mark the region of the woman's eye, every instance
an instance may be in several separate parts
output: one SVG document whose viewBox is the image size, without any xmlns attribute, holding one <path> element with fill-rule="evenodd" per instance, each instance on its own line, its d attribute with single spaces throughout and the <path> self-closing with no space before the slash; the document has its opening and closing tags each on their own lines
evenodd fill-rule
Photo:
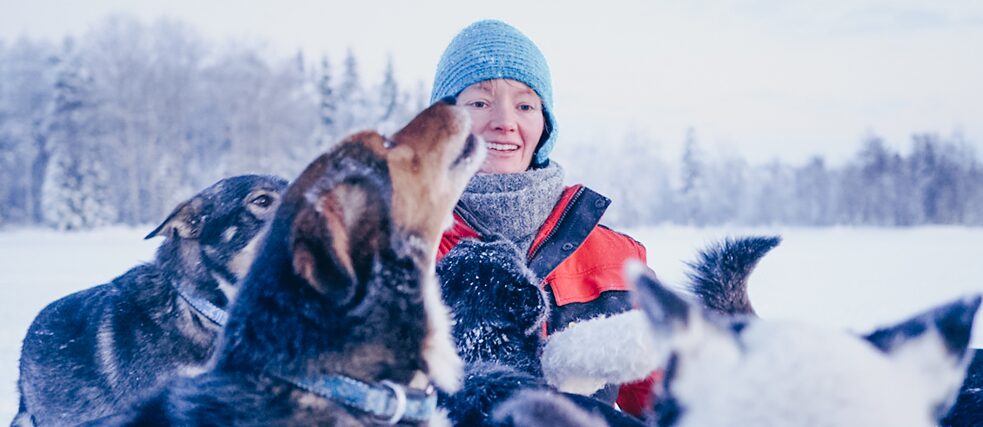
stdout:
<svg viewBox="0 0 983 427">
<path fill-rule="evenodd" d="M 273 200 L 270 196 L 266 195 L 262 195 L 252 199 L 251 203 L 257 206 L 264 208 L 268 207 L 272 204 Z"/>
<path fill-rule="evenodd" d="M 536 107 L 534 105 L 528 104 L 522 104 L 519 106 L 519 110 L 522 111 L 527 112 L 536 111 Z"/>
<path fill-rule="evenodd" d="M 473 101 L 467 104 L 469 106 L 476 108 L 484 108 L 488 106 L 488 104 L 484 101 L 479 101 Z"/>
</svg>

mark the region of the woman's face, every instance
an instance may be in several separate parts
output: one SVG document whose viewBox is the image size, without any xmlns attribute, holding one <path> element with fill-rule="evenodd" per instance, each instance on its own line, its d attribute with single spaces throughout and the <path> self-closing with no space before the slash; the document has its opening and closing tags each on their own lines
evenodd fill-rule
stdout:
<svg viewBox="0 0 983 427">
<path fill-rule="evenodd" d="M 472 121 L 472 132 L 485 140 L 488 148 L 488 154 L 484 163 L 479 172 L 489 174 L 524 172 L 530 166 L 533 155 L 544 131 L 545 121 L 540 97 L 529 87 L 518 81 L 503 79 L 495 79 L 477 83 L 466 88 L 457 98 L 458 104 L 463 106 L 470 114 Z"/>
</svg>

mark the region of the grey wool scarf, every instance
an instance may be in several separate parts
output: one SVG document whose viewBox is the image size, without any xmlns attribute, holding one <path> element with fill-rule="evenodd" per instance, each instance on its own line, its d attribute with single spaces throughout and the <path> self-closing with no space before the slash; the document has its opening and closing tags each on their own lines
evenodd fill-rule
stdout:
<svg viewBox="0 0 983 427">
<path fill-rule="evenodd" d="M 546 167 L 513 174 L 480 174 L 473 177 L 467 186 L 460 200 L 461 204 L 471 213 L 481 226 L 491 232 L 497 233 L 516 244 L 523 254 L 527 253 L 539 229 L 545 221 L 560 198 L 564 189 L 562 167 L 552 160 Z"/>
</svg>

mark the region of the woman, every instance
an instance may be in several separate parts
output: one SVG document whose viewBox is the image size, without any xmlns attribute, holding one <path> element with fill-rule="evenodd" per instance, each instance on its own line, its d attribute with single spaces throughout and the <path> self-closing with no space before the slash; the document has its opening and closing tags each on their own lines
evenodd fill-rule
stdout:
<svg viewBox="0 0 983 427">
<path fill-rule="evenodd" d="M 554 114 L 550 72 L 544 57 L 535 44 L 515 28 L 500 21 L 487 20 L 474 23 L 460 32 L 445 50 L 437 68 L 431 101 L 453 96 L 471 114 L 472 132 L 485 140 L 489 149 L 487 159 L 477 175 L 469 183 L 455 211 L 455 224 L 443 237 L 440 248 L 440 258 L 464 238 L 495 234 L 510 240 L 528 255 L 528 266 L 542 281 L 552 304 L 545 332 L 551 334 L 574 322 L 628 310 L 632 305 L 622 273 L 624 262 L 629 259 L 645 260 L 644 246 L 627 236 L 613 231 L 597 223 L 611 201 L 581 185 L 563 186 L 563 168 L 548 158 L 557 138 L 557 122 Z M 643 412 L 650 382 L 600 390 L 594 397 L 613 402 L 617 392 L 619 406 L 638 416 Z"/>
</svg>

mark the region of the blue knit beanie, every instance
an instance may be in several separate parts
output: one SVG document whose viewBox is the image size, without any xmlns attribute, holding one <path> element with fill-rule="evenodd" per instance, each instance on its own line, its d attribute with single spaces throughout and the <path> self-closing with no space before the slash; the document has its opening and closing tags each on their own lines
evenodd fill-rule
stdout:
<svg viewBox="0 0 983 427">
<path fill-rule="evenodd" d="M 531 40 L 511 25 L 495 20 L 484 20 L 473 23 L 463 30 L 453 39 L 444 52 L 437 67 L 431 97 L 431 103 L 448 96 L 456 96 L 473 84 L 490 79 L 511 79 L 524 83 L 536 92 L 542 100 L 545 123 L 544 133 L 533 158 L 533 166 L 544 166 L 555 143 L 557 131 L 557 124 L 553 112 L 553 102 L 550 70 L 542 53 Z"/>
</svg>

